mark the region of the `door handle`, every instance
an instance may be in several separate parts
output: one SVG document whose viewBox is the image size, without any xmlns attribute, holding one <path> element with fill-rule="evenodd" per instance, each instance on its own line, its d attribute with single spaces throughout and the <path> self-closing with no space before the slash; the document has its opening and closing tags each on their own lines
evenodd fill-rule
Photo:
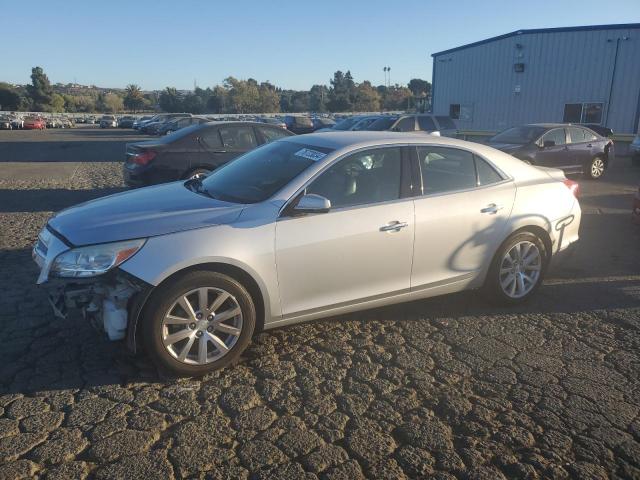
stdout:
<svg viewBox="0 0 640 480">
<path fill-rule="evenodd" d="M 504 206 L 493 203 L 491 204 L 490 204 L 486 207 L 481 209 L 480 212 L 482 213 L 495 214 L 500 210 L 504 208 L 502 207 Z"/>
<path fill-rule="evenodd" d="M 408 226 L 408 223 L 405 222 L 393 221 L 383 226 L 378 229 L 382 232 L 397 232 L 404 228 Z"/>
</svg>

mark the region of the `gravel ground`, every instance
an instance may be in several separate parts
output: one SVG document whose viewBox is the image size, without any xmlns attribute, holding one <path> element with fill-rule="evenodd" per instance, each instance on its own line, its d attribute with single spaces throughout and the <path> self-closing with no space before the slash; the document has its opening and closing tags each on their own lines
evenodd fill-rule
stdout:
<svg viewBox="0 0 640 480">
<path fill-rule="evenodd" d="M 43 292 L 34 286 L 37 270 L 30 258 L 30 247 L 53 210 L 122 189 L 120 164 L 114 161 L 81 162 L 67 179 L 33 178 L 0 182 L 0 479 L 40 478 L 325 478 L 329 479 L 386 478 L 640 478 L 640 230 L 629 224 L 628 201 L 640 174 L 624 163 L 601 184 L 585 184 L 582 242 L 572 257 L 555 265 L 539 295 L 530 303 L 515 310 L 490 307 L 475 293 L 459 294 L 310 323 L 258 335 L 238 366 L 198 379 L 160 379 L 146 358 L 130 358 L 121 344 L 108 342 L 75 314 L 63 322 L 53 318 Z M 17 161 L 0 155 L 0 162 Z"/>
</svg>

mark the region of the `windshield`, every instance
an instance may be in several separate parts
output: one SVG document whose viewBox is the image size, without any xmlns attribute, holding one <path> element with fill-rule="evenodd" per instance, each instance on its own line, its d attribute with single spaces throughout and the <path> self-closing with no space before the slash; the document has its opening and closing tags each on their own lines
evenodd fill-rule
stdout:
<svg viewBox="0 0 640 480">
<path fill-rule="evenodd" d="M 397 117 L 384 117 L 386 118 L 381 118 L 375 121 L 370 125 L 368 126 L 367 130 L 376 131 L 381 131 L 390 129 L 393 124 L 397 121 Z"/>
<path fill-rule="evenodd" d="M 351 117 L 343 120 L 335 124 L 332 128 L 333 130 L 337 130 L 344 131 L 348 130 L 360 120 L 360 118 L 355 117 Z"/>
<path fill-rule="evenodd" d="M 214 198 L 229 202 L 246 204 L 264 201 L 272 196 L 299 174 L 332 151 L 331 149 L 307 145 L 286 141 L 276 141 L 249 152 L 210 174 L 203 182 L 203 186 L 207 193 Z"/>
<path fill-rule="evenodd" d="M 513 127 L 499 133 L 490 139 L 489 142 L 494 143 L 517 144 L 527 144 L 532 142 L 539 138 L 545 131 L 545 128 L 536 126 L 524 126 Z"/>
</svg>

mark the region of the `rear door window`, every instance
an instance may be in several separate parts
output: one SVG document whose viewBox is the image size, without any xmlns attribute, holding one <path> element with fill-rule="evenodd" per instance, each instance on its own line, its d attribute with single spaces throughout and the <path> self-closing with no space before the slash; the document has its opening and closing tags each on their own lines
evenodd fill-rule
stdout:
<svg viewBox="0 0 640 480">
<path fill-rule="evenodd" d="M 569 127 L 568 129 L 570 141 L 572 144 L 577 143 L 582 143 L 586 141 L 585 134 L 585 130 L 580 128 L 574 127 Z"/>
<path fill-rule="evenodd" d="M 256 138 L 252 126 L 230 126 L 228 127 L 220 127 L 219 130 L 224 148 L 231 150 L 236 150 L 245 151 L 253 149 L 257 146 Z"/>
<path fill-rule="evenodd" d="M 200 140 L 205 146 L 211 149 L 221 148 L 222 144 L 219 133 L 218 128 L 208 128 L 201 130 L 199 136 Z"/>
<path fill-rule="evenodd" d="M 497 183 L 503 180 L 502 176 L 487 162 L 479 157 L 475 156 L 475 162 L 477 173 L 477 183 L 479 186 L 492 184 Z"/>
<path fill-rule="evenodd" d="M 409 116 L 411 117 L 407 117 L 400 119 L 396 126 L 394 128 L 395 131 L 406 132 L 415 131 L 415 120 L 413 116 Z"/>
<path fill-rule="evenodd" d="M 423 131 L 436 131 L 437 129 L 432 117 L 422 115 L 424 116 L 418 116 L 418 121 L 419 129 Z"/>
<path fill-rule="evenodd" d="M 284 137 L 289 136 L 285 130 L 280 128 L 274 128 L 258 127 L 265 141 L 266 144 Z"/>
<path fill-rule="evenodd" d="M 462 190 L 477 187 L 475 162 L 474 157 L 470 152 L 453 148 L 425 146 L 417 148 L 418 157 L 422 179 L 424 195 Z"/>
</svg>

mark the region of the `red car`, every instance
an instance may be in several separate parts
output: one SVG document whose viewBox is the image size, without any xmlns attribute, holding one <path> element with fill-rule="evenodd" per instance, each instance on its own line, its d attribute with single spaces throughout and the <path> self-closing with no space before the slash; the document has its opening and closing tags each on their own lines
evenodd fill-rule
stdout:
<svg viewBox="0 0 640 480">
<path fill-rule="evenodd" d="M 635 223 L 639 225 L 640 225 L 640 187 L 633 198 L 632 209 L 632 218 Z"/>
<path fill-rule="evenodd" d="M 46 124 L 43 118 L 29 117 L 31 118 L 25 118 L 23 126 L 24 129 L 36 129 L 43 130 L 46 128 Z"/>
</svg>

